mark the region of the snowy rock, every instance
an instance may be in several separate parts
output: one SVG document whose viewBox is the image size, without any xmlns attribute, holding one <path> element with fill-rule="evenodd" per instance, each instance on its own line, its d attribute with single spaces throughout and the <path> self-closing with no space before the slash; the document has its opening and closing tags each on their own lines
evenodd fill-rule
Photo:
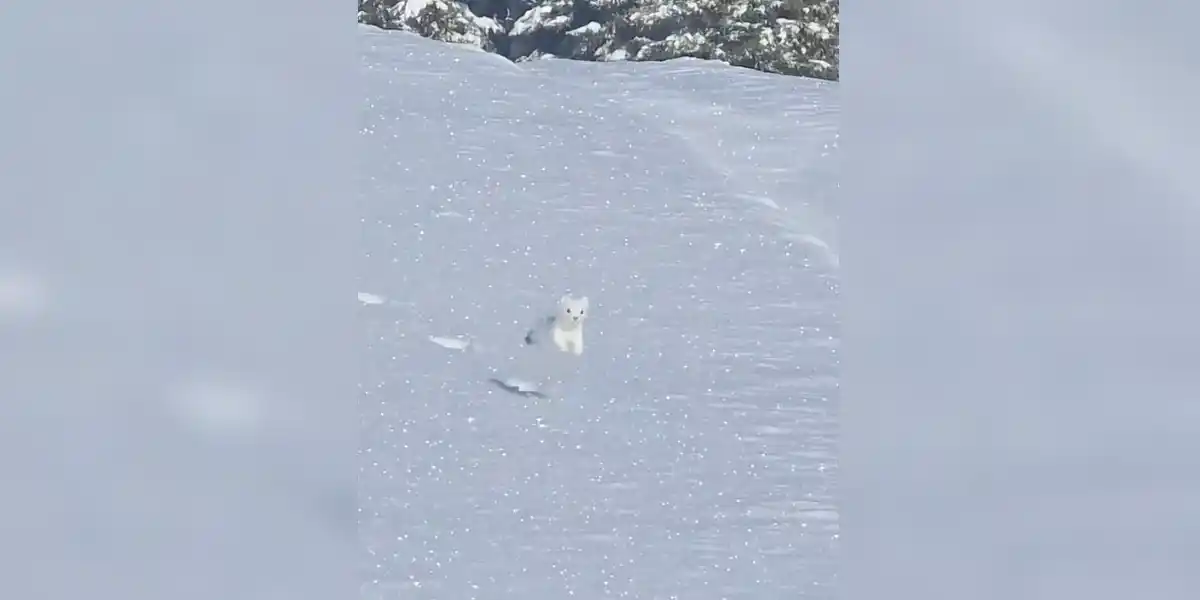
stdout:
<svg viewBox="0 0 1200 600">
<path fill-rule="evenodd" d="M 531 54 L 517 58 L 514 62 L 520 63 L 538 60 L 551 59 L 559 58 L 552 54 L 536 51 Z"/>
<path fill-rule="evenodd" d="M 564 48 L 564 55 L 577 59 L 593 60 L 597 58 L 597 54 L 608 40 L 605 29 L 600 23 L 593 21 L 581 27 L 568 31 L 563 42 Z"/>
</svg>

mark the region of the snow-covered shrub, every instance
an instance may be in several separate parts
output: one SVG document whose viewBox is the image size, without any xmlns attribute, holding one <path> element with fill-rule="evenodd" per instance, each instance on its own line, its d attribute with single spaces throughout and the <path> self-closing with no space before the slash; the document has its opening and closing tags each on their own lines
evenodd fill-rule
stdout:
<svg viewBox="0 0 1200 600">
<path fill-rule="evenodd" d="M 474 14 L 465 3 L 454 0 L 360 0 L 359 17 L 362 22 L 387 29 L 407 30 L 432 39 L 446 42 L 470 45 L 491 52 L 497 51 L 495 39 L 503 34 L 503 29 L 495 20 Z"/>
<path fill-rule="evenodd" d="M 434 39 L 469 44 L 500 53 L 513 60 L 545 56 L 591 60 L 665 60 L 686 56 L 711 59 L 769 72 L 838 79 L 839 0 L 465 0 L 359 0 L 359 21 L 385 28 L 406 29 Z"/>
</svg>

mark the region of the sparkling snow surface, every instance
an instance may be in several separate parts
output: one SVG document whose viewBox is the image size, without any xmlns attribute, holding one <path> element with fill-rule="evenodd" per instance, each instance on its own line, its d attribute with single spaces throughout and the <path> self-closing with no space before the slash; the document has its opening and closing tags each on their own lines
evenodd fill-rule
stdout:
<svg viewBox="0 0 1200 600">
<path fill-rule="evenodd" d="M 359 285 L 397 302 L 360 307 L 367 339 L 362 420 L 360 531 L 364 546 L 364 599 L 656 598 L 706 599 L 833 598 L 836 584 L 838 353 L 836 208 L 837 84 L 777 76 L 691 60 L 646 64 L 537 61 L 513 69 L 482 55 L 408 34 L 360 29 L 366 99 L 361 118 L 364 257 Z M 524 398 L 487 384 L 483 363 L 520 353 L 526 326 L 566 292 L 590 296 L 585 351 L 560 400 Z M 496 349 L 490 354 L 463 353 L 431 343 L 431 338 L 478 338 Z"/>
</svg>

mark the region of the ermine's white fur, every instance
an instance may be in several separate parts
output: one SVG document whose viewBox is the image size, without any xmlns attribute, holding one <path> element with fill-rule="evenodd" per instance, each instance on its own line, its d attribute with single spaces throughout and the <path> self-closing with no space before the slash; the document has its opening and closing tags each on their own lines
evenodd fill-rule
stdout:
<svg viewBox="0 0 1200 600">
<path fill-rule="evenodd" d="M 558 350 L 579 355 L 583 353 L 583 327 L 588 307 L 588 297 L 573 298 L 569 295 L 564 295 L 559 302 L 556 314 L 542 318 L 529 331 L 525 337 L 525 344 L 532 345 L 542 343 L 548 340 L 552 342 Z"/>
</svg>

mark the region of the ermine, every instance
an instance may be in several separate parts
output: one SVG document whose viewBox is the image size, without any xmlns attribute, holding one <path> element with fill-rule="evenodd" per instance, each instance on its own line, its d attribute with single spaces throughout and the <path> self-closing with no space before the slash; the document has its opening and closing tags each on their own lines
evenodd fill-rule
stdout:
<svg viewBox="0 0 1200 600">
<path fill-rule="evenodd" d="M 581 355 L 583 351 L 583 327 L 588 307 L 588 297 L 573 298 L 569 295 L 564 295 L 559 302 L 556 314 L 544 317 L 525 335 L 526 345 L 538 345 L 550 340 L 559 351 Z"/>
</svg>

